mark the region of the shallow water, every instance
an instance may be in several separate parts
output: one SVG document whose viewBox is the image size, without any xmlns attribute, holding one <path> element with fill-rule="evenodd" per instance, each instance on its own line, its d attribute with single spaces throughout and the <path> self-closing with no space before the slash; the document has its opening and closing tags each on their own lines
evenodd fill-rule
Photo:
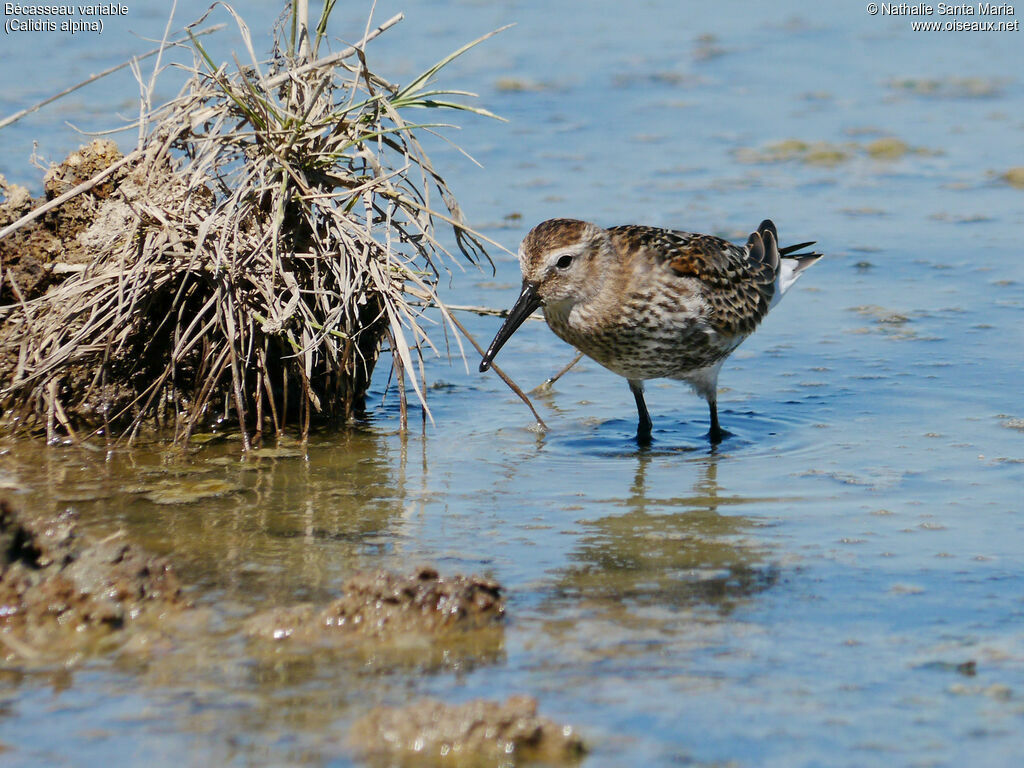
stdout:
<svg viewBox="0 0 1024 768">
<path fill-rule="evenodd" d="M 533 223 L 557 215 L 692 228 L 742 239 L 765 216 L 773 217 L 786 243 L 815 238 L 826 255 L 723 368 L 719 409 L 730 438 L 710 451 L 705 404 L 674 382 L 650 383 L 654 445 L 637 450 L 633 402 L 625 382 L 586 360 L 535 401 L 551 431 L 532 431 L 530 415 L 493 374 L 437 359 L 428 366 L 432 423 L 403 437 L 382 364 L 366 425 L 240 462 L 237 441 L 214 443 L 176 460 L 142 449 L 107 456 L 78 448 L 3 443 L 0 480 L 16 503 L 77 509 L 97 535 L 122 530 L 154 551 L 169 554 L 222 635 L 220 648 L 179 649 L 151 661 L 95 659 L 58 672 L 0 671 L 0 735 L 4 764 L 347 764 L 346 727 L 372 704 L 430 694 L 451 701 L 531 693 L 545 715 L 578 726 L 592 749 L 584 765 L 1015 765 L 1024 747 L 1024 523 L 1020 517 L 1024 459 L 1020 381 L 1024 370 L 1024 264 L 1019 243 L 1024 193 L 999 178 L 1024 155 L 1021 33 L 910 33 L 908 18 L 869 17 L 861 5 L 811 12 L 791 3 L 737 6 L 729 15 L 652 0 L 626 13 L 618 4 L 419 3 L 369 50 L 383 72 L 405 80 L 467 40 L 512 20 L 518 24 L 454 65 L 443 82 L 473 91 L 508 124 L 469 118 L 454 138 L 485 166 L 480 170 L 440 143 L 433 150 L 472 222 L 512 250 Z M 260 655 L 237 636 L 232 621 L 266 605 L 331 598 L 345 577 L 365 567 L 406 571 L 417 562 L 495 576 L 509 591 L 509 624 L 484 652 L 388 668 L 310 654 Z M 21 183 L 37 176 L 23 161 L 34 137 L 56 159 L 78 141 L 59 121 L 127 109 L 112 88 L 6 128 L 0 172 Z M 66 84 L 64 64 L 95 70 L 121 59 L 111 25 L 103 37 L 56 49 L 59 68 L 0 93 L 3 115 Z M 573 354 L 540 323 L 526 323 L 497 359 L 526 389 L 555 373 Z M 520 281 L 514 256 L 495 251 L 496 275 L 456 271 L 448 298 L 454 303 L 508 307 Z M 38 43 L 5 40 L 26 73 L 39 63 Z M 335 27 L 349 40 L 361 34 L 364 9 L 345 8 Z M 468 316 L 464 321 L 482 343 L 490 339 L 500 320 Z M 274 10 L 254 2 L 249 21 L 258 37 Z M 872 141 L 892 137 L 908 145 L 904 152 Z M 193 501 L 174 501 L 184 479 Z M 378 20 L 400 7 L 377 7 Z"/>
</svg>

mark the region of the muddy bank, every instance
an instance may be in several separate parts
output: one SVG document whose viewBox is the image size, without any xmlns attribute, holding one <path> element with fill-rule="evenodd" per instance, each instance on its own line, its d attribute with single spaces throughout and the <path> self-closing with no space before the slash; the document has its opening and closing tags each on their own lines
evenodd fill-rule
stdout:
<svg viewBox="0 0 1024 768">
<path fill-rule="evenodd" d="M 320 701 L 322 680 L 340 675 L 345 683 L 323 711 L 323 723 L 310 727 L 309 739 L 334 739 L 342 753 L 359 753 L 371 764 L 509 765 L 529 761 L 573 765 L 583 753 L 582 741 L 572 728 L 538 715 L 536 700 L 525 697 L 457 704 L 423 699 L 401 708 L 367 708 L 382 680 L 397 672 L 426 678 L 504 663 L 506 599 L 501 584 L 480 575 L 443 576 L 432 566 L 420 566 L 405 576 L 382 570 L 358 573 L 344 581 L 338 598 L 326 603 L 295 603 L 232 618 L 217 605 L 193 607 L 182 594 L 187 577 L 176 573 L 167 559 L 153 555 L 119 533 L 100 538 L 86 532 L 74 512 L 48 513 L 17 509 L 0 501 L 0 656 L 9 671 L 63 670 L 103 655 L 119 669 L 136 673 L 141 687 L 158 691 L 191 691 L 203 681 L 232 679 L 233 670 L 263 681 L 271 698 L 278 690 L 303 689 L 310 700 Z M 243 710 L 241 717 L 275 718 L 270 712 Z M 338 721 L 355 725 L 338 733 Z"/>
<path fill-rule="evenodd" d="M 119 186 L 129 169 L 121 168 L 91 189 L 78 195 L 0 240 L 0 263 L 4 269 L 0 281 L 0 306 L 30 300 L 44 294 L 48 288 L 90 261 L 100 232 L 88 232 L 100 216 L 101 206 Z M 90 179 L 123 158 L 114 141 L 96 140 L 69 155 L 62 163 L 52 166 L 43 177 L 44 195 L 34 199 L 25 187 L 9 183 L 0 175 L 0 230 L 26 214 Z"/>
<path fill-rule="evenodd" d="M 433 567 L 422 566 L 406 578 L 385 571 L 357 574 L 346 581 L 341 598 L 324 607 L 306 604 L 266 611 L 251 618 L 247 624 L 249 635 L 270 639 L 309 642 L 332 636 L 360 636 L 386 640 L 401 637 L 411 632 L 435 635 L 454 630 L 461 631 L 483 627 L 504 617 L 505 603 L 498 582 L 477 576 L 442 578 Z"/>
<path fill-rule="evenodd" d="M 406 577 L 383 571 L 356 574 L 344 583 L 342 597 L 326 605 L 305 603 L 262 611 L 246 621 L 245 631 L 255 642 L 272 641 L 272 654 L 279 659 L 289 655 L 304 656 L 313 648 L 334 650 L 359 657 L 367 670 L 463 668 L 502 661 L 504 653 L 504 630 L 505 600 L 498 582 L 478 576 L 441 577 L 433 567 L 422 566 Z M 253 649 L 261 657 L 267 649 Z"/>
<path fill-rule="evenodd" d="M 584 743 L 572 728 L 537 715 L 537 701 L 527 696 L 514 696 L 503 702 L 478 700 L 455 706 L 428 699 L 417 701 L 403 707 L 376 707 L 353 725 L 350 734 L 350 745 L 373 765 L 438 765 L 451 766 L 510 765 L 539 762 L 546 764 L 576 764 L 585 753 Z"/>
<path fill-rule="evenodd" d="M 142 238 L 141 225 L 165 215 L 153 206 L 185 197 L 185 191 L 167 163 L 127 161 L 113 141 L 99 139 L 71 153 L 62 163 L 52 165 L 43 177 L 44 195 L 33 199 L 26 188 L 0 180 L 0 230 L 88 181 L 92 185 L 0 239 L 0 386 L 4 391 L 0 406 L 6 429 L 17 431 L 35 419 L 38 423 L 31 431 L 40 433 L 44 427 L 48 441 L 54 441 L 60 432 L 78 438 L 77 429 L 97 428 L 109 434 L 111 424 L 138 407 L 138 396 L 153 380 L 152 370 L 144 365 L 151 348 L 158 349 L 156 325 L 150 318 L 145 341 L 131 343 L 129 351 L 112 352 L 101 374 L 84 360 L 81 348 L 74 351 L 74 361 L 45 385 L 33 384 L 32 363 L 52 353 L 49 342 L 33 337 L 31 328 L 67 307 L 74 300 L 92 295 L 93 282 L 112 267 L 100 257 L 119 248 L 128 252 L 134 239 Z M 81 329 L 81 318 L 67 317 L 53 328 L 59 332 Z M 129 260 L 123 259 L 112 269 L 122 278 L 130 271 Z M 16 393 L 22 386 L 39 390 L 20 403 Z M 56 295 L 73 283 L 79 286 L 69 293 Z M 109 169 L 109 174 L 97 183 L 91 181 Z"/>
<path fill-rule="evenodd" d="M 16 510 L 6 501 L 0 501 L 0 652 L 9 664 L 30 663 L 64 663 L 82 654 L 124 649 L 128 642 L 140 642 L 139 632 L 161 633 L 164 625 L 171 624 L 188 606 L 176 575 L 166 559 L 154 556 L 117 535 L 93 542 L 81 534 L 75 513 L 65 512 L 55 516 L 39 516 Z"/>
</svg>

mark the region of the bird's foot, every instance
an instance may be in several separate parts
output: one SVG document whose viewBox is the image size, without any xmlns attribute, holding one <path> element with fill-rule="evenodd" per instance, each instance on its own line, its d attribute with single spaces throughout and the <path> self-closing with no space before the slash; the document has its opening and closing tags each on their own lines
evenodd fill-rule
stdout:
<svg viewBox="0 0 1024 768">
<path fill-rule="evenodd" d="M 725 439 L 732 436 L 732 433 L 719 427 L 720 426 L 714 425 L 705 436 L 708 439 L 712 446 L 717 446 Z"/>
</svg>

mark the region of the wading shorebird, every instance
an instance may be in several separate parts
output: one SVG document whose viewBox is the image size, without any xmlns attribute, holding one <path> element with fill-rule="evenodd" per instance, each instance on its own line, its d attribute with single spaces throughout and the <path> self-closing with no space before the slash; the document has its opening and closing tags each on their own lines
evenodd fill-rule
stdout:
<svg viewBox="0 0 1024 768">
<path fill-rule="evenodd" d="M 479 369 L 486 372 L 499 350 L 528 316 L 541 306 L 550 329 L 559 337 L 616 374 L 626 378 L 635 399 L 639 417 L 636 439 L 642 445 L 650 444 L 652 423 L 644 400 L 643 381 L 668 377 L 687 382 L 710 406 L 710 442 L 717 444 L 723 437 L 717 414 L 717 380 L 722 364 L 809 266 L 822 257 L 820 252 L 799 252 L 815 243 L 807 242 L 779 249 L 776 226 L 769 219 L 762 222 L 743 247 L 714 236 L 636 225 L 603 228 L 581 220 L 553 219 L 541 223 L 527 234 L 518 252 L 523 278 L 521 293 L 483 357 Z"/>
</svg>

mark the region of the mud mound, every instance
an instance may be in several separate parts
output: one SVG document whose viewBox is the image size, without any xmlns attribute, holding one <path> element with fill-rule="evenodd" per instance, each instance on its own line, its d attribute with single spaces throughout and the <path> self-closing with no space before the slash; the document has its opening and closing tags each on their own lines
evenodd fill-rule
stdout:
<svg viewBox="0 0 1024 768">
<path fill-rule="evenodd" d="M 0 654 L 21 661 L 52 660 L 80 652 L 121 645 L 125 640 L 120 631 L 132 625 L 159 623 L 168 612 L 177 612 L 186 607 L 177 578 L 165 559 L 150 555 L 136 546 L 112 537 L 94 543 L 81 536 L 74 513 L 66 512 L 54 517 L 35 518 L 14 511 L 6 501 L 0 501 Z"/>
<path fill-rule="evenodd" d="M 46 292 L 48 287 L 66 276 L 69 267 L 89 262 L 93 251 L 82 237 L 97 219 L 102 205 L 117 187 L 128 169 L 121 169 L 90 190 L 74 197 L 38 219 L 0 240 L 0 263 L 3 273 L 0 282 L 0 305 L 36 298 Z M 52 166 L 44 177 L 45 197 L 33 199 L 25 187 L 8 183 L 0 176 L 0 228 L 7 226 L 32 210 L 88 180 L 123 158 L 114 141 L 96 140 L 70 154 L 61 164 Z"/>
<path fill-rule="evenodd" d="M 542 762 L 546 764 L 573 764 L 584 754 L 583 742 L 571 727 L 561 725 L 537 715 L 537 702 L 530 697 L 516 696 L 502 703 L 478 700 L 455 706 L 428 699 L 397 708 L 377 707 L 353 725 L 350 735 L 351 745 L 372 763 L 386 759 L 388 765 L 513 765 L 520 762 Z"/>
<path fill-rule="evenodd" d="M 437 635 L 449 630 L 465 630 L 485 627 L 504 616 L 505 604 L 500 585 L 495 581 L 477 576 L 442 578 L 434 568 L 421 567 L 407 578 L 383 571 L 355 575 L 344 584 L 344 596 L 324 607 L 305 604 L 261 612 L 249 620 L 246 630 L 253 636 L 281 640 L 316 641 L 331 636 L 358 636 L 382 639 L 406 638 L 411 635 Z"/>
</svg>

